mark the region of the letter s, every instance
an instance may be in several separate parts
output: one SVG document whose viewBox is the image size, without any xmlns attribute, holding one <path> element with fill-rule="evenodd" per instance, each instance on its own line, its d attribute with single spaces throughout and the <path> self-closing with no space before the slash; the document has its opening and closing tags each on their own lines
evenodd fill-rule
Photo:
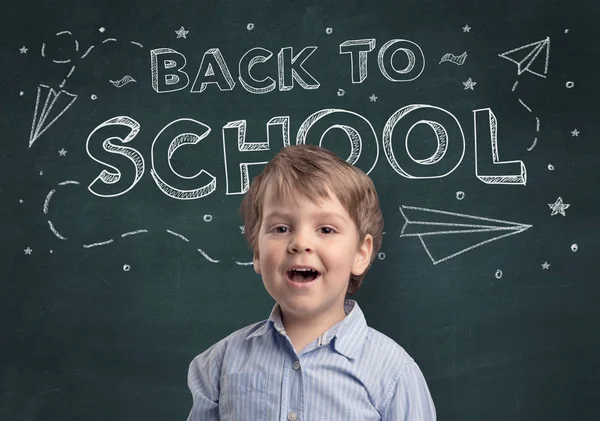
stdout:
<svg viewBox="0 0 600 421">
<path fill-rule="evenodd" d="M 93 160 L 108 167 L 114 171 L 103 169 L 99 176 L 88 186 L 88 190 L 94 195 L 102 197 L 114 197 L 122 195 L 132 189 L 139 181 L 144 173 L 145 167 L 143 156 L 136 149 L 113 143 L 114 140 L 124 143 L 128 143 L 138 134 L 140 127 L 138 122 L 127 116 L 118 116 L 105 121 L 94 129 L 87 138 L 86 151 Z M 112 161 L 116 165 L 110 165 L 105 161 Z"/>
</svg>

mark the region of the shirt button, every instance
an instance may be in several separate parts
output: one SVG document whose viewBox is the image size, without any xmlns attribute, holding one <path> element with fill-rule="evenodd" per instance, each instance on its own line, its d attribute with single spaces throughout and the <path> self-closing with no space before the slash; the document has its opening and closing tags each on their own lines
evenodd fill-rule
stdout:
<svg viewBox="0 0 600 421">
<path fill-rule="evenodd" d="M 290 421 L 296 421 L 297 419 L 297 414 L 295 412 L 292 412 L 288 413 L 287 419 Z"/>
<path fill-rule="evenodd" d="M 296 370 L 300 369 L 300 363 L 299 361 L 295 361 L 293 364 L 293 369 Z"/>
</svg>

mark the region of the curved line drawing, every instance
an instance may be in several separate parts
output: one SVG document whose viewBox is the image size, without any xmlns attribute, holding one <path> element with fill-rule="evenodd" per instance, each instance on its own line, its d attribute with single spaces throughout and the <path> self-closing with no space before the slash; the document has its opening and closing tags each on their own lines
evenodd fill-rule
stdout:
<svg viewBox="0 0 600 421">
<path fill-rule="evenodd" d="M 46 221 L 48 222 L 50 230 L 52 231 L 55 236 L 62 240 L 67 240 L 67 237 L 62 236 L 55 228 L 53 224 L 50 220 Z"/>
<path fill-rule="evenodd" d="M 532 112 L 531 108 L 526 105 L 519 97 L 518 100 L 521 104 L 522 105 L 530 112 Z"/>
<path fill-rule="evenodd" d="M 243 262 L 235 261 L 236 264 L 242 266 L 246 266 L 253 265 L 253 262 Z"/>
<path fill-rule="evenodd" d="M 536 146 L 537 142 L 537 136 L 534 140 L 533 144 L 528 148 L 526 149 L 529 151 L 530 151 Z"/>
<path fill-rule="evenodd" d="M 115 87 L 120 88 L 131 82 L 136 82 L 136 81 L 133 77 L 129 75 L 124 75 L 121 79 L 117 80 L 109 80 L 109 82 L 115 86 Z"/>
<path fill-rule="evenodd" d="M 47 195 L 44 204 L 43 210 L 44 214 L 47 214 L 48 212 L 49 203 L 51 198 L 56 191 L 57 190 L 53 189 Z"/>
<path fill-rule="evenodd" d="M 189 242 L 189 240 L 187 238 L 180 234 L 167 229 L 166 231 L 171 234 L 187 242 Z"/>
<path fill-rule="evenodd" d="M 68 181 L 64 181 L 58 184 L 60 185 L 60 186 L 72 184 L 79 185 L 80 183 L 76 181 L 72 180 L 66 180 Z"/>
<path fill-rule="evenodd" d="M 118 40 L 114 38 L 108 38 L 102 41 L 103 44 L 109 42 L 115 42 Z"/>
<path fill-rule="evenodd" d="M 91 51 L 94 47 L 94 45 L 93 45 L 89 47 L 86 51 L 81 57 L 81 59 L 85 58 Z"/>
<path fill-rule="evenodd" d="M 59 36 L 65 34 L 72 35 L 72 33 L 70 31 L 66 30 L 64 31 L 63 31 L 56 33 L 56 36 Z"/>
<path fill-rule="evenodd" d="M 128 232 L 121 234 L 122 239 L 123 238 L 127 236 L 140 234 L 142 233 L 146 233 L 149 231 L 145 229 L 140 229 L 140 230 L 129 232 Z"/>
<path fill-rule="evenodd" d="M 109 240 L 101 242 L 85 245 L 84 243 L 83 247 L 86 248 L 91 248 L 108 244 L 112 243 L 114 241 L 113 239 L 109 239 Z"/>
<path fill-rule="evenodd" d="M 540 130 L 540 121 L 538 117 L 536 117 L 536 132 L 539 132 Z"/>
<path fill-rule="evenodd" d="M 212 263 L 218 263 L 221 261 L 219 260 L 213 259 L 208 256 L 203 250 L 199 249 L 198 250 L 202 255 L 204 257 L 209 261 Z"/>
<path fill-rule="evenodd" d="M 138 46 L 141 48 L 143 48 L 143 45 L 140 43 L 134 41 L 130 41 L 130 43 Z"/>
<path fill-rule="evenodd" d="M 518 84 L 518 81 L 516 81 L 513 86 L 512 89 L 513 93 L 514 92 Z"/>
</svg>

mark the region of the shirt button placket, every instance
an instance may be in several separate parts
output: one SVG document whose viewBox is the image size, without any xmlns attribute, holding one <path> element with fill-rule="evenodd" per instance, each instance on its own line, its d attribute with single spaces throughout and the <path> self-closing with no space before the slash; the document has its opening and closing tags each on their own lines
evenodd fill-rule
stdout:
<svg viewBox="0 0 600 421">
<path fill-rule="evenodd" d="M 297 421 L 297 414 L 295 412 L 291 412 L 289 413 L 288 414 L 287 419 L 290 421 Z"/>
</svg>

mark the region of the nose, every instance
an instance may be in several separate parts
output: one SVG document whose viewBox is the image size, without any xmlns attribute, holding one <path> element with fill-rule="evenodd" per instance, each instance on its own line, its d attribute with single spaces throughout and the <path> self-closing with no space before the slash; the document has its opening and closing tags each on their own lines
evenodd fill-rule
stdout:
<svg viewBox="0 0 600 421">
<path fill-rule="evenodd" d="M 308 234 L 304 231 L 300 230 L 295 230 L 297 231 L 290 236 L 290 241 L 288 247 L 288 251 L 291 253 L 306 252 L 310 252 L 312 249 L 310 242 L 310 238 Z"/>
</svg>

